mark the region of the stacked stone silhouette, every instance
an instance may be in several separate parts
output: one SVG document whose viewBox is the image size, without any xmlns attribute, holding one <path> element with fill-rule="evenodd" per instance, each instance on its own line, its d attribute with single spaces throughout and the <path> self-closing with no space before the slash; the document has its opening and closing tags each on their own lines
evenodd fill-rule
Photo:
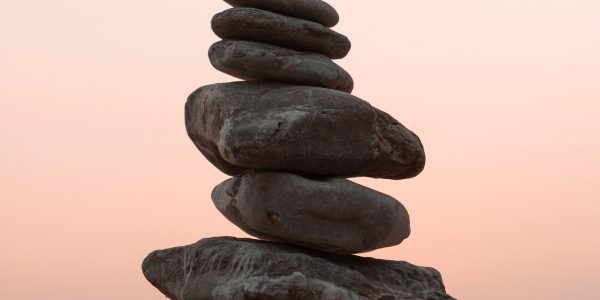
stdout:
<svg viewBox="0 0 600 300">
<path fill-rule="evenodd" d="M 391 116 L 350 94 L 353 88 L 353 77 L 331 60 L 345 57 L 350 49 L 350 40 L 329 28 L 337 24 L 339 17 L 334 8 L 320 0 L 224 0 L 234 7 L 214 16 L 211 29 L 223 40 L 212 45 L 209 51 L 210 62 L 216 69 L 245 81 L 215 84 L 201 87 L 189 96 L 184 110 L 188 134 L 201 153 L 218 169 L 234 177 L 216 186 L 211 195 L 216 207 L 226 218 L 247 233 L 265 241 L 225 237 L 205 239 L 193 245 L 152 252 L 143 262 L 145 277 L 170 299 L 184 300 L 207 299 L 452 299 L 445 291 L 440 274 L 434 269 L 415 266 L 408 263 L 378 260 L 350 255 L 399 244 L 410 235 L 409 215 L 403 205 L 394 198 L 352 182 L 346 178 L 363 176 L 398 180 L 417 176 L 425 165 L 425 154 L 419 138 Z"/>
</svg>

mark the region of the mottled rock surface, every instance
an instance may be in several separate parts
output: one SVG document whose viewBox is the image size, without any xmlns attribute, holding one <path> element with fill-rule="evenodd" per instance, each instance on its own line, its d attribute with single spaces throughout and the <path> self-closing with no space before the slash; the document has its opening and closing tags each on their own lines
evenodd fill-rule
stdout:
<svg viewBox="0 0 600 300">
<path fill-rule="evenodd" d="M 282 82 L 299 85 L 318 86 L 342 91 L 350 93 L 353 88 L 353 81 L 350 75 L 326 56 L 314 53 L 305 53 L 267 44 L 255 42 L 225 40 L 213 44 L 209 51 L 210 62 L 218 70 L 238 78 L 246 80 L 260 80 Z"/>
<path fill-rule="evenodd" d="M 389 115 L 371 106 L 365 101 L 346 93 L 323 88 L 259 82 L 234 82 L 206 86 L 199 89 L 190 96 L 186 104 L 186 126 L 190 137 L 206 158 L 218 168 L 229 175 L 236 175 L 247 169 L 262 169 L 286 171 L 308 175 L 319 175 L 337 177 L 349 177 L 362 176 L 378 178 L 401 179 L 415 176 L 424 168 L 425 154 L 419 138 Z"/>
<path fill-rule="evenodd" d="M 281 14 L 317 22 L 327 27 L 333 27 L 339 22 L 339 16 L 336 10 L 328 4 L 320 0 L 224 0 L 234 7 L 253 7 L 259 9 L 275 12 Z"/>
<path fill-rule="evenodd" d="M 345 57 L 351 48 L 351 44 L 348 38 L 318 23 L 295 18 L 253 8 L 232 8 L 215 15 L 212 20 L 212 29 L 221 39 L 258 41 L 297 50 L 320 53 L 334 59 Z"/>
<path fill-rule="evenodd" d="M 405 262 L 386 261 L 347 255 L 326 254 L 270 242 L 229 238 L 210 238 L 192 245 L 153 252 L 144 260 L 142 268 L 147 279 L 171 300 L 237 299 L 294 300 L 448 300 L 454 299 L 445 293 L 445 288 L 440 275 L 435 269 L 415 266 Z"/>
<path fill-rule="evenodd" d="M 359 253 L 399 244 L 410 235 L 409 215 L 403 205 L 391 197 L 342 178 L 310 179 L 290 173 L 284 173 L 264 171 L 248 171 L 224 182 L 213 190 L 212 197 L 216 207 L 233 223 L 249 234 L 262 239 L 281 241 L 313 249 L 336 253 Z"/>
</svg>

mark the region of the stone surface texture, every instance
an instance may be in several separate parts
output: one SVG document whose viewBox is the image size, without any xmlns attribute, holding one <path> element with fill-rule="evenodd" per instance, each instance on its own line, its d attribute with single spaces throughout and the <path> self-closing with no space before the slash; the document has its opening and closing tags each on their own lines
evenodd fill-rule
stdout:
<svg viewBox="0 0 600 300">
<path fill-rule="evenodd" d="M 351 44 L 347 37 L 328 28 L 318 23 L 286 16 L 267 11 L 251 8 L 232 8 L 215 15 L 212 20 L 212 28 L 215 34 L 223 39 L 240 40 L 245 40 L 268 43 L 296 50 L 320 53 L 334 59 L 345 57 L 350 50 Z"/>
<path fill-rule="evenodd" d="M 235 82 L 205 86 L 199 89 L 190 96 L 186 104 L 186 126 L 190 137 L 206 158 L 222 171 L 230 175 L 236 175 L 247 169 L 263 169 L 294 172 L 299 174 L 347 177 L 364 176 L 378 178 L 401 179 L 416 176 L 424 168 L 425 156 L 422 145 L 418 137 L 390 116 L 358 98 L 346 93 L 322 88 L 260 82 Z"/>
<path fill-rule="evenodd" d="M 350 75 L 343 69 L 326 56 L 314 53 L 305 53 L 267 44 L 254 42 L 225 40 L 213 44 L 209 51 L 210 62 L 218 70 L 238 78 L 246 80 L 260 80 L 289 83 L 299 85 L 316 86 L 343 91 L 350 93 L 353 88 L 353 81 Z"/>
<path fill-rule="evenodd" d="M 447 295 L 439 272 L 431 268 L 420 267 L 404 262 L 386 261 L 347 255 L 327 254 L 275 243 L 229 238 L 210 238 L 192 245 L 153 252 L 144 260 L 142 268 L 147 279 L 164 294 L 173 300 L 238 299 L 293 300 L 447 300 L 455 299 Z"/>
<path fill-rule="evenodd" d="M 328 4 L 320 0 L 224 0 L 234 7 L 252 7 L 298 18 L 313 21 L 321 24 L 327 27 L 334 27 L 339 21 L 339 16 L 336 10 Z"/>
<path fill-rule="evenodd" d="M 308 248 L 335 253 L 359 253 L 399 244 L 410 235 L 409 215 L 404 206 L 391 197 L 342 178 L 309 179 L 295 174 L 266 171 L 248 171 L 219 185 L 213 190 L 212 197 L 216 207 L 233 223 L 249 234 L 262 239 L 281 241 Z"/>
</svg>

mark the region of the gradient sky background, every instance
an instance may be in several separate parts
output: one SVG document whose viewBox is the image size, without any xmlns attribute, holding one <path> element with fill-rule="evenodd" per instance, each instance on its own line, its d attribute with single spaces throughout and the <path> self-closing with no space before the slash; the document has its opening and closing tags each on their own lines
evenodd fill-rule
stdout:
<svg viewBox="0 0 600 300">
<path fill-rule="evenodd" d="M 412 236 L 402 245 L 365 254 L 374 257 L 409 261 L 441 270 L 449 293 L 462 300 L 557 299 L 600 300 L 600 240 L 600 1 L 594 0 L 330 0 L 342 17 L 335 29 L 352 39 L 352 53 L 338 62 L 355 77 L 355 94 L 391 114 L 422 137 L 428 156 L 427 168 L 418 178 L 402 181 L 355 179 L 361 183 L 396 197 L 408 208 L 412 219 Z M 233 80 L 209 66 L 207 48 L 216 41 L 209 24 L 212 15 L 228 7 L 223 1 L 82 0 L 1 0 L 0 13 L 0 299 L 35 300 L 165 299 L 142 278 L 140 263 L 151 250 L 187 244 L 208 236 L 246 236 L 215 210 L 209 196 L 213 187 L 227 178 L 208 163 L 186 137 L 182 108 L 188 94 L 201 85 Z"/>
</svg>

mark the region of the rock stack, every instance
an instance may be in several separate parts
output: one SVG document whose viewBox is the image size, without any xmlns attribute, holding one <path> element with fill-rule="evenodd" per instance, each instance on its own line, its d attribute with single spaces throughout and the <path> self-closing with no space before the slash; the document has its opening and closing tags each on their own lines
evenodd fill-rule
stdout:
<svg viewBox="0 0 600 300">
<path fill-rule="evenodd" d="M 188 134 L 202 154 L 221 171 L 234 177 L 218 185 L 212 192 L 213 203 L 225 217 L 249 234 L 267 241 L 223 237 L 206 239 L 192 245 L 153 252 L 144 260 L 143 269 L 146 278 L 171 300 L 227 299 L 454 299 L 446 294 L 440 274 L 434 269 L 414 266 L 408 263 L 378 260 L 350 255 L 399 244 L 410 235 L 409 215 L 403 205 L 393 198 L 345 179 L 360 176 L 398 180 L 417 176 L 425 165 L 425 154 L 419 138 L 388 114 L 351 95 L 353 78 L 331 60 L 345 57 L 351 48 L 346 37 L 330 29 L 339 19 L 336 10 L 321 0 L 224 0 L 234 7 L 214 16 L 211 29 L 222 39 L 209 49 L 209 59 L 216 69 L 246 81 L 209 85 L 196 90 L 187 100 L 185 111 Z"/>
</svg>

